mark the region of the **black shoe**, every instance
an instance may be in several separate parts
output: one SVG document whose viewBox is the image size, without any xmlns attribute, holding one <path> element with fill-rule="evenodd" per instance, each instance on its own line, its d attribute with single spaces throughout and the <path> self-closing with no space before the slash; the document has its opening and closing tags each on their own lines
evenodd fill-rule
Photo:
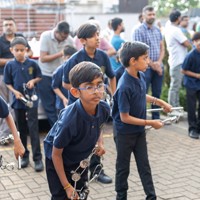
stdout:
<svg viewBox="0 0 200 200">
<path fill-rule="evenodd" d="M 199 135 L 195 130 L 192 130 L 189 132 L 189 136 L 194 139 L 199 139 Z"/>
<path fill-rule="evenodd" d="M 44 166 L 42 160 L 37 160 L 39 161 L 35 161 L 35 170 L 36 172 L 40 172 L 44 170 Z"/>
<path fill-rule="evenodd" d="M 29 162 L 29 157 L 24 157 L 26 158 L 22 158 L 21 163 L 21 168 L 26 168 L 28 166 Z"/>
<path fill-rule="evenodd" d="M 101 174 L 100 172 L 100 174 L 97 178 L 96 180 L 101 183 L 105 184 L 109 184 L 112 183 L 112 178 L 111 178 L 102 172 Z"/>
</svg>

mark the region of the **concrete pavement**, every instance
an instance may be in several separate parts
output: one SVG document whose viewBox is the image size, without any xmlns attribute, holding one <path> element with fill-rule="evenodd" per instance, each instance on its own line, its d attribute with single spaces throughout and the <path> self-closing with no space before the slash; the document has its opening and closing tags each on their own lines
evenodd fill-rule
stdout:
<svg viewBox="0 0 200 200">
<path fill-rule="evenodd" d="M 190 139 L 187 134 L 187 122 L 185 116 L 179 123 L 165 126 L 159 130 L 152 130 L 147 133 L 149 156 L 155 186 L 158 198 L 158 200 L 200 200 L 200 140 Z M 9 171 L 5 169 L 0 169 L 0 200 L 16 200 L 20 199 L 29 200 L 50 200 L 49 192 L 46 179 L 45 172 L 37 173 L 34 171 L 32 159 L 28 168 L 19 170 Z M 110 175 L 114 180 L 115 172 L 115 161 L 116 155 L 112 132 L 112 124 L 105 125 L 104 134 L 104 139 L 107 153 L 104 157 L 103 163 L 106 174 Z M 129 180 L 129 186 L 128 199 L 133 200 L 144 200 L 145 196 L 143 190 L 136 168 L 134 158 L 132 158 Z M 91 183 L 89 200 L 115 200 L 114 181 L 113 183 L 106 185 L 95 182 Z M 0 155 L 3 155 L 5 161 L 9 162 L 13 162 L 14 160 L 12 145 L 7 146 L 0 146 Z M 45 134 L 41 134 L 41 145 L 44 135 Z"/>
</svg>

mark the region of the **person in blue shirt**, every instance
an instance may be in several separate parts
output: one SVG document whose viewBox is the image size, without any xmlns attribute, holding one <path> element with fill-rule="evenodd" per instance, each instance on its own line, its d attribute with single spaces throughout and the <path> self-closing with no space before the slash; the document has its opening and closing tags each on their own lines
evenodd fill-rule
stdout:
<svg viewBox="0 0 200 200">
<path fill-rule="evenodd" d="M 69 74 L 69 79 L 72 86 L 70 91 L 78 100 L 61 110 L 58 120 L 49 132 L 44 141 L 44 145 L 46 161 L 46 170 L 49 187 L 52 197 L 51 199 L 70 199 L 74 195 L 74 199 L 78 199 L 78 195 L 76 192 L 74 182 L 72 179 L 72 172 L 78 168 L 82 160 L 87 159 L 93 150 L 96 144 L 98 145 L 97 155 L 100 156 L 105 153 L 102 139 L 103 139 L 101 131 L 102 126 L 106 121 L 110 113 L 110 109 L 107 103 L 101 100 L 105 91 L 105 85 L 103 81 L 103 74 L 100 69 L 96 64 L 89 62 L 81 62 L 73 67 Z M 77 182 L 76 189 L 79 190 L 86 187 L 87 177 L 87 170 L 81 175 L 81 179 Z"/>
<path fill-rule="evenodd" d="M 116 91 L 114 95 L 114 103 L 112 111 L 114 130 L 114 138 L 116 145 L 117 152 L 116 165 L 116 174 L 115 189 L 117 193 L 117 200 L 127 200 L 128 181 L 128 177 L 130 170 L 130 165 L 131 153 L 133 153 L 135 158 L 137 167 L 145 193 L 148 200 L 156 200 L 156 195 L 154 187 L 147 152 L 147 148 L 145 128 L 146 125 L 151 126 L 156 129 L 162 128 L 163 124 L 160 120 L 146 120 L 146 101 L 164 108 L 164 111 L 169 112 L 171 111 L 171 105 L 161 100 L 146 94 L 146 89 L 145 76 L 143 72 L 147 69 L 149 62 L 148 51 L 149 47 L 145 44 L 140 42 L 126 42 L 120 50 L 120 60 L 125 68 L 125 71 L 119 80 Z"/>
<path fill-rule="evenodd" d="M 99 38 L 99 32 L 98 28 L 95 24 L 91 23 L 85 23 L 80 26 L 77 32 L 77 36 L 80 40 L 84 47 L 76 53 L 67 61 L 63 64 L 63 86 L 70 91 L 71 85 L 69 81 L 69 73 L 72 68 L 77 64 L 83 61 L 89 61 L 93 63 L 94 63 L 100 67 L 103 73 L 106 78 L 108 77 L 111 91 L 111 95 L 113 95 L 115 91 L 116 87 L 116 80 L 114 71 L 113 71 L 108 57 L 106 53 L 99 49 L 98 48 L 100 39 Z M 98 176 L 97 180 L 102 183 L 111 183 L 112 179 L 104 173 L 102 169 L 100 176 Z M 90 168 L 91 174 L 95 174 L 93 172 L 100 161 L 98 156 L 93 156 L 90 164 Z M 68 94 L 68 106 L 76 100 L 75 96 L 74 98 L 69 92 Z"/>
<path fill-rule="evenodd" d="M 23 157 L 23 155 L 25 151 L 25 150 L 21 142 L 16 126 L 13 118 L 9 111 L 8 106 L 4 99 L 0 96 L 0 118 L 1 118 L 5 119 L 7 124 L 11 131 L 14 139 L 14 153 L 17 160 L 19 156 L 22 157 Z"/>
<path fill-rule="evenodd" d="M 12 40 L 10 49 L 14 56 L 14 60 L 7 62 L 4 71 L 4 81 L 10 91 L 12 92 L 13 96 L 12 108 L 13 108 L 15 113 L 17 126 L 20 133 L 20 137 L 25 148 L 25 153 L 22 159 L 21 166 L 23 168 L 27 167 L 29 163 L 29 151 L 27 147 L 27 135 L 30 134 L 32 151 L 33 155 L 33 160 L 35 164 L 35 171 L 38 172 L 43 170 L 44 168 L 42 161 L 42 156 L 41 152 L 39 135 L 38 124 L 38 107 L 37 88 L 37 84 L 41 79 L 41 71 L 37 63 L 33 59 L 26 58 L 27 44 L 26 40 L 22 37 L 17 37 Z M 32 103 L 29 107 L 20 100 L 23 98 L 25 98 Z"/>
<path fill-rule="evenodd" d="M 123 20 L 120 18 L 115 18 L 111 20 L 111 25 L 114 32 L 114 34 L 111 39 L 111 43 L 114 48 L 115 48 L 116 52 L 118 52 L 118 51 L 123 43 L 125 42 L 125 40 L 121 38 L 120 34 L 125 31 L 124 24 L 123 25 Z M 113 55 L 110 59 L 112 67 L 115 71 L 121 66 L 121 64 L 118 57 L 118 53 L 115 54 L 117 55 Z"/>
<path fill-rule="evenodd" d="M 63 65 L 62 65 L 58 67 L 53 74 L 52 81 L 52 87 L 56 95 L 56 105 L 57 113 L 59 113 L 61 109 L 63 109 L 68 103 L 68 90 L 65 89 L 62 85 L 63 67 Z M 69 59 L 77 50 L 72 46 L 68 45 L 67 44 L 63 50 L 63 60 L 65 61 Z"/>
<path fill-rule="evenodd" d="M 196 110 L 197 102 L 200 103 L 200 32 L 198 32 L 194 34 L 192 38 L 193 44 L 195 48 L 190 51 L 187 55 L 183 63 L 182 68 L 182 73 L 184 74 L 183 83 L 186 89 L 186 100 L 187 104 L 188 120 L 188 126 L 189 124 L 188 131 L 189 137 L 196 139 L 198 139 L 200 135 L 200 107 L 198 104 L 198 115 L 196 115 Z"/>
</svg>

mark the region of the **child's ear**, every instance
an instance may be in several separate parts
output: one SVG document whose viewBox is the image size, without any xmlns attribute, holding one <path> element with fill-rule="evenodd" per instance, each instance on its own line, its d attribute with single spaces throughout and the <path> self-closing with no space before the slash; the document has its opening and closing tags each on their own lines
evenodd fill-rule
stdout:
<svg viewBox="0 0 200 200">
<path fill-rule="evenodd" d="M 81 41 L 82 45 L 85 45 L 86 41 L 86 39 L 80 38 L 80 43 Z"/>
<path fill-rule="evenodd" d="M 129 62 L 129 63 L 133 65 L 134 63 L 135 65 L 135 59 L 136 58 L 132 57 Z"/>
<path fill-rule="evenodd" d="M 70 90 L 70 92 L 75 98 L 79 98 L 80 96 L 80 91 L 76 88 L 72 87 Z"/>
</svg>

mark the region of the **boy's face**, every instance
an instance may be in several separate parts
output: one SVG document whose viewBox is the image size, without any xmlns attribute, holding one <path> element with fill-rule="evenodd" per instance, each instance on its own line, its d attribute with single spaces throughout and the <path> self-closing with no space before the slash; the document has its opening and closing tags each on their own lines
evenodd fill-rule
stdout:
<svg viewBox="0 0 200 200">
<path fill-rule="evenodd" d="M 13 54 L 17 61 L 22 62 L 26 61 L 25 60 L 25 58 L 27 51 L 27 47 L 25 47 L 25 46 L 21 44 L 17 44 L 11 48 L 10 49 L 11 53 Z"/>
<path fill-rule="evenodd" d="M 76 88 L 77 92 L 76 90 L 78 96 L 76 97 L 80 98 L 81 102 L 82 102 L 83 106 L 90 107 L 96 107 L 96 106 L 100 101 L 103 98 L 105 90 L 105 86 L 101 77 L 99 77 L 95 79 L 91 82 L 88 82 L 80 84 L 79 88 Z"/>
<path fill-rule="evenodd" d="M 200 39 L 196 40 L 194 40 L 193 43 L 197 50 L 200 51 Z"/>
<path fill-rule="evenodd" d="M 144 71 L 142 72 L 146 71 L 147 68 L 149 63 L 149 58 L 148 54 L 146 54 L 141 56 L 136 60 L 134 61 L 134 65 L 137 71 Z"/>
<path fill-rule="evenodd" d="M 99 33 L 100 32 L 96 32 L 93 36 L 94 37 L 83 39 L 80 40 L 85 47 L 87 50 L 87 48 L 91 49 L 95 49 L 99 47 L 100 40 Z"/>
</svg>

